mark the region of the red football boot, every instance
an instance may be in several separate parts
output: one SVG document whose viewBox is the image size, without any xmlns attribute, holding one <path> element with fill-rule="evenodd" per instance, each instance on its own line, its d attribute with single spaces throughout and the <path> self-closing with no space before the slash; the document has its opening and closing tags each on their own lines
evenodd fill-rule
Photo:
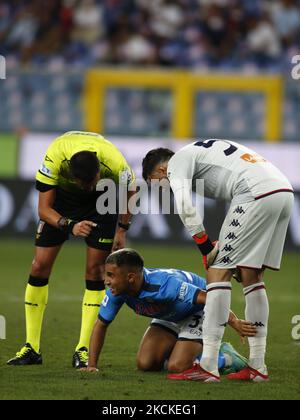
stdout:
<svg viewBox="0 0 300 420">
<path fill-rule="evenodd" d="M 250 367 L 247 367 L 239 372 L 230 374 L 226 376 L 229 380 L 245 381 L 260 382 L 265 382 L 269 381 L 269 377 L 267 371 L 267 369 L 265 369 L 265 374 L 262 373 Z"/>
<path fill-rule="evenodd" d="M 171 380 L 181 380 L 200 381 L 205 383 L 216 382 L 220 382 L 220 377 L 213 375 L 213 374 L 206 371 L 198 364 L 194 364 L 192 368 L 180 373 L 169 374 L 168 373 L 167 378 Z"/>
</svg>

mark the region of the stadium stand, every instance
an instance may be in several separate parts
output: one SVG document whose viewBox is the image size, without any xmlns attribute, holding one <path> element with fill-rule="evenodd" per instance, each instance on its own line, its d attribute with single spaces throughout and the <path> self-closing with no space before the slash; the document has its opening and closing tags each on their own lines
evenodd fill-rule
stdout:
<svg viewBox="0 0 300 420">
<path fill-rule="evenodd" d="M 85 129 L 83 106 L 86 72 L 93 67 L 153 69 L 153 66 L 172 70 L 176 68 L 206 74 L 213 72 L 246 75 L 272 74 L 285 76 L 285 99 L 282 111 L 283 128 L 279 139 L 297 141 L 300 124 L 298 113 L 300 98 L 300 83 L 290 80 L 291 57 L 300 53 L 300 0 L 112 0 L 49 0 L 45 1 L 29 0 L 0 0 L 0 55 L 5 56 L 8 76 L 5 83 L 0 83 L 0 131 L 9 132 L 23 129 L 38 132 L 60 132 L 72 129 Z M 195 114 L 193 118 L 193 136 L 230 137 L 234 139 L 266 139 L 266 109 L 261 92 L 199 91 L 195 95 Z M 107 88 L 105 99 L 105 126 L 101 127 L 107 135 L 151 136 L 172 137 L 172 113 L 175 107 L 171 92 L 163 87 L 155 89 L 111 86 Z"/>
<path fill-rule="evenodd" d="M 7 56 L 11 66 L 26 65 L 31 64 L 54 68 L 71 64 L 80 68 L 97 64 L 134 64 L 204 68 L 211 67 L 220 70 L 259 70 L 274 71 L 283 70 L 290 58 L 300 47 L 300 12 L 298 0 L 160 0 L 50 0 L 46 1 L 28 0 L 19 0 L 5 1 L 1 0 L 0 5 L 0 32 L 1 54 Z"/>
</svg>

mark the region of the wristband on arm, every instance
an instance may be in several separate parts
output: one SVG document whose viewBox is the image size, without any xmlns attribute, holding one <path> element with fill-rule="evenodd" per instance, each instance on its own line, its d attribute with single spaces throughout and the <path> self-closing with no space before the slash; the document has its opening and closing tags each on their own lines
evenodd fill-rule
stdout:
<svg viewBox="0 0 300 420">
<path fill-rule="evenodd" d="M 118 227 L 124 229 L 126 231 L 128 231 L 130 229 L 131 223 L 130 221 L 128 224 L 124 224 L 120 222 L 118 222 Z"/>
<path fill-rule="evenodd" d="M 213 244 L 210 240 L 207 234 L 200 238 L 197 235 L 193 236 L 193 238 L 199 249 L 202 254 L 202 255 L 206 256 L 207 255 L 214 249 L 214 245 Z"/>
<path fill-rule="evenodd" d="M 72 220 L 65 217 L 61 217 L 58 221 L 57 224 L 59 229 L 63 232 L 67 234 L 73 234 L 73 229 L 74 227 L 78 222 Z"/>
</svg>

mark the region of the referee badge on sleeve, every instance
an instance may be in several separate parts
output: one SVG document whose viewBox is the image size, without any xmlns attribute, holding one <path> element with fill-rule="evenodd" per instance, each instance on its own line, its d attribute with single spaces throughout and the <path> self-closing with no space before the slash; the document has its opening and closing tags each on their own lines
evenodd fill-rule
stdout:
<svg viewBox="0 0 300 420">
<path fill-rule="evenodd" d="M 131 172 L 127 169 L 120 173 L 120 184 L 129 185 L 132 181 L 132 176 Z"/>
<path fill-rule="evenodd" d="M 40 169 L 40 172 L 45 175 L 48 176 L 52 175 L 51 174 L 51 170 L 44 164 L 43 163 Z"/>
</svg>

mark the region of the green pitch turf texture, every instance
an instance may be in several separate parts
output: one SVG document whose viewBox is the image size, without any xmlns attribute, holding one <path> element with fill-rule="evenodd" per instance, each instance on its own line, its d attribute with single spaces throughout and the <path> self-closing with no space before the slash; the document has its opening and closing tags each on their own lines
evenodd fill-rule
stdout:
<svg viewBox="0 0 300 420">
<path fill-rule="evenodd" d="M 84 374 L 74 370 L 71 366 L 72 355 L 78 338 L 81 318 L 81 301 L 84 289 L 84 268 L 85 248 L 80 244 L 68 243 L 60 254 L 51 280 L 49 302 L 45 317 L 42 344 L 44 362 L 43 366 L 24 367 L 9 367 L 4 364 L 25 342 L 23 297 L 32 255 L 32 247 L 31 242 L 1 240 L 0 245 L 0 315 L 6 316 L 7 326 L 7 340 L 0 340 L 0 399 L 67 399 L 100 400 L 153 399 L 157 400 L 180 399 L 300 399 L 300 344 L 291 339 L 292 317 L 300 312 L 300 283 L 299 279 L 300 255 L 294 254 L 285 255 L 282 271 L 278 273 L 269 271 L 266 276 L 270 299 L 271 309 L 268 362 L 271 378 L 270 383 L 260 384 L 231 383 L 225 380 L 220 384 L 205 385 L 195 382 L 173 382 L 166 380 L 166 372 L 152 373 L 141 373 L 135 369 L 135 358 L 139 343 L 150 319 L 137 316 L 127 308 L 123 308 L 109 330 L 100 363 L 100 374 Z M 173 267 L 197 272 L 200 268 L 200 256 L 193 246 L 182 248 L 166 246 L 145 246 L 135 245 L 136 249 L 143 254 L 148 267 Z M 239 316 L 243 316 L 243 298 L 240 286 L 235 283 L 234 287 L 232 308 Z M 235 332 L 227 331 L 225 339 L 231 341 L 243 354 L 248 354 L 247 346 L 242 346 Z"/>
</svg>

